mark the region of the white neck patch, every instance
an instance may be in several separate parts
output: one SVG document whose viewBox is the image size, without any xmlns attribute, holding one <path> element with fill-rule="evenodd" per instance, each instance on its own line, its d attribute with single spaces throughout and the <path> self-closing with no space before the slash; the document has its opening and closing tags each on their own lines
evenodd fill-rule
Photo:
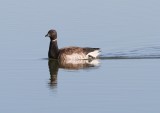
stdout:
<svg viewBox="0 0 160 113">
<path fill-rule="evenodd" d="M 57 41 L 57 39 L 51 41 L 53 41 L 53 42 Z"/>
</svg>

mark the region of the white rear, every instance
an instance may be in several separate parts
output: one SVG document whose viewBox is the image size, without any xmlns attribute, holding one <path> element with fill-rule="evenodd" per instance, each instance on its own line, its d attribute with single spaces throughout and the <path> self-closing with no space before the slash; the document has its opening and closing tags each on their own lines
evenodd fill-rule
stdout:
<svg viewBox="0 0 160 113">
<path fill-rule="evenodd" d="M 93 56 L 91 57 L 96 58 L 100 55 L 100 50 L 96 50 L 92 52 L 90 52 L 86 55 L 88 60 L 89 56 Z"/>
</svg>

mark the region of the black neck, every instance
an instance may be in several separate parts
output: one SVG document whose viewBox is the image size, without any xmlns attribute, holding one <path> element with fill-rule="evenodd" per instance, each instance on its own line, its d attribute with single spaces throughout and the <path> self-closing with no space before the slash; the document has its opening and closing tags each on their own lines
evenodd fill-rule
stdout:
<svg viewBox="0 0 160 113">
<path fill-rule="evenodd" d="M 57 59 L 58 57 L 58 48 L 57 41 L 55 40 L 51 40 L 50 43 L 48 54 L 49 59 L 50 58 Z"/>
</svg>

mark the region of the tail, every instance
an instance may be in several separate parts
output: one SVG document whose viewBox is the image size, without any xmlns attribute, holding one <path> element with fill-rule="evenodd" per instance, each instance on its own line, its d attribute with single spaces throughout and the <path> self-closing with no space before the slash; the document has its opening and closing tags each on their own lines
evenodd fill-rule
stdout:
<svg viewBox="0 0 160 113">
<path fill-rule="evenodd" d="M 100 49 L 99 48 L 95 48 L 95 50 L 91 52 L 90 52 L 86 55 L 90 60 L 90 58 L 94 59 L 97 58 L 100 54 Z"/>
</svg>

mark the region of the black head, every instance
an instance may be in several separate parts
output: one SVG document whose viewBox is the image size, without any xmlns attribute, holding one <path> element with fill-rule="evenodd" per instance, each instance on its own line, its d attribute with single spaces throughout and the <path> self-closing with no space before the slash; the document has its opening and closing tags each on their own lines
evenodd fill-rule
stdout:
<svg viewBox="0 0 160 113">
<path fill-rule="evenodd" d="M 57 39 L 57 34 L 56 30 L 50 29 L 52 30 L 49 30 L 47 34 L 46 33 L 45 37 L 50 37 L 51 40 L 53 40 Z"/>
</svg>

